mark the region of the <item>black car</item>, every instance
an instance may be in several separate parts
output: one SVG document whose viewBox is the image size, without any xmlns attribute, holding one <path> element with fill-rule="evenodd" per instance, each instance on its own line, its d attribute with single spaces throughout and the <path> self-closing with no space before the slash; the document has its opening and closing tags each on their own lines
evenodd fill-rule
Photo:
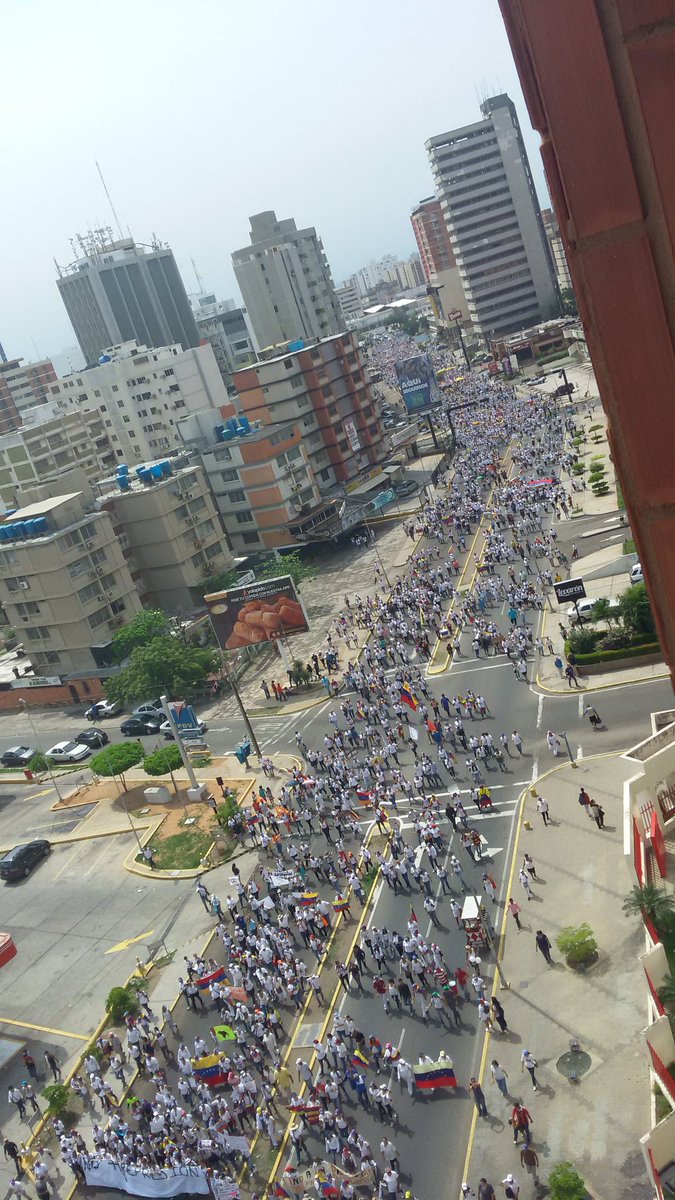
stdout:
<svg viewBox="0 0 675 1200">
<path fill-rule="evenodd" d="M 142 717 L 130 717 L 122 723 L 120 727 L 121 731 L 124 736 L 137 736 L 158 734 L 160 727 L 161 721 Z"/>
<path fill-rule="evenodd" d="M 575 385 L 570 382 L 557 387 L 553 394 L 555 399 L 567 395 L 571 395 L 575 389 Z"/>
<path fill-rule="evenodd" d="M 92 749 L 98 749 L 108 744 L 110 740 L 108 735 L 104 731 L 97 728 L 93 728 L 79 733 L 73 739 L 76 743 L 85 745 Z"/>
<path fill-rule="evenodd" d="M 27 767 L 36 753 L 35 749 L 24 746 L 16 746 L 9 749 L 0 756 L 0 763 L 6 767 Z"/>
<path fill-rule="evenodd" d="M 14 847 L 0 859 L 0 879 L 11 880 L 28 877 L 32 869 L 37 863 L 50 854 L 52 845 L 46 840 L 35 840 L 28 843 Z"/>
</svg>

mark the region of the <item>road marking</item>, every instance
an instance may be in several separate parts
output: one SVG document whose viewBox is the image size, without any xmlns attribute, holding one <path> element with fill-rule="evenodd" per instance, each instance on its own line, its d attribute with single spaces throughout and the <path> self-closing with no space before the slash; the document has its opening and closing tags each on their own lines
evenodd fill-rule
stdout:
<svg viewBox="0 0 675 1200">
<path fill-rule="evenodd" d="M 475 660 L 475 663 L 470 666 L 468 664 L 463 668 L 455 668 L 454 673 L 456 674 L 474 672 L 472 671 L 494 669 L 499 667 L 512 666 L 512 663 L 505 657 L 503 662 L 493 663 L 488 666 L 481 665 L 486 661 L 485 659 Z"/>
<path fill-rule="evenodd" d="M 83 848 L 83 844 L 81 842 L 74 847 L 71 854 L 66 857 L 65 861 L 55 874 L 53 879 L 58 880 L 71 865 L 81 852 Z"/>
<path fill-rule="evenodd" d="M 122 951 L 127 949 L 131 946 L 148 938 L 155 932 L 152 928 L 151 930 L 131 938 L 125 940 L 110 948 L 104 952 L 106 955 Z"/>
<path fill-rule="evenodd" d="M 581 720 L 583 717 L 584 702 L 585 698 L 583 694 L 580 694 L 578 700 L 578 716 Z"/>
<path fill-rule="evenodd" d="M 106 843 L 105 837 L 103 840 L 104 844 L 99 854 L 95 856 L 93 861 L 89 868 L 82 873 L 85 877 L 90 875 L 93 871 L 97 869 L 99 864 L 109 853 L 109 847 Z"/>
<path fill-rule="evenodd" d="M 539 766 L 539 761 L 538 756 L 536 756 L 533 763 L 532 774 L 530 783 L 534 784 L 538 778 Z"/>
<path fill-rule="evenodd" d="M 85 1042 L 89 1040 L 91 1035 L 83 1035 L 68 1031 L 36 1024 L 27 1023 L 0 1016 L 0 1024 L 6 1024 L 12 1026 L 51 1034 Z"/>
<path fill-rule="evenodd" d="M 540 730 L 542 726 L 544 696 L 540 692 L 538 700 L 537 716 L 536 721 L 536 729 Z"/>
<path fill-rule="evenodd" d="M 577 761 L 578 761 L 583 758 L 583 750 L 581 745 L 580 744 L 577 748 L 576 757 Z"/>
<path fill-rule="evenodd" d="M 37 792 L 25 797 L 20 798 L 22 803 L 28 802 L 41 797 L 49 794 L 56 790 L 52 787 L 50 787 Z"/>
</svg>

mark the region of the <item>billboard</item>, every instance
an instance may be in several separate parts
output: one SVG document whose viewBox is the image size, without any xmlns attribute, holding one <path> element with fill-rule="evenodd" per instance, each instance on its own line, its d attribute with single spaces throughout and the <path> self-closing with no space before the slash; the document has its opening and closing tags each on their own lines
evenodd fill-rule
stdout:
<svg viewBox="0 0 675 1200">
<path fill-rule="evenodd" d="M 411 414 L 427 411 L 440 401 L 441 395 L 430 356 L 426 354 L 420 354 L 397 363 L 395 367 L 399 385 L 406 411 Z"/>
<path fill-rule="evenodd" d="M 213 593 L 204 597 L 207 608 L 218 644 L 222 650 L 233 650 L 306 632 L 309 628 L 306 615 L 298 597 L 292 578 L 287 575 Z"/>
</svg>

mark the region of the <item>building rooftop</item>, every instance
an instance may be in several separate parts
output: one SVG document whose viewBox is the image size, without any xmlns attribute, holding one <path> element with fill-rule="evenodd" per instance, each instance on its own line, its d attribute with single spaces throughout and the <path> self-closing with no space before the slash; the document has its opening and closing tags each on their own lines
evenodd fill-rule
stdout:
<svg viewBox="0 0 675 1200">
<path fill-rule="evenodd" d="M 2 521 L 10 524 L 45 515 L 50 512 L 76 498 L 84 494 L 81 492 L 75 492 L 50 498 L 30 504 L 2 517 Z"/>
</svg>

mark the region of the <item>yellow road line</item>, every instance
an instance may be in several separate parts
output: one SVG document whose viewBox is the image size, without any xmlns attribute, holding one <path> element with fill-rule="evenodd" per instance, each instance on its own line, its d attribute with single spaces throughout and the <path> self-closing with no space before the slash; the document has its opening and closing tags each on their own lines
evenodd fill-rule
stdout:
<svg viewBox="0 0 675 1200">
<path fill-rule="evenodd" d="M 64 1037 L 85 1042 L 89 1040 L 90 1035 L 84 1035 L 56 1028 L 49 1027 L 38 1024 L 23 1022 L 0 1016 L 0 1024 L 4 1024 L 22 1028 Z"/>
<path fill-rule="evenodd" d="M 32 794 L 28 796 L 20 798 L 22 803 L 23 803 L 39 798 L 48 794 L 56 790 L 52 787 L 50 787 L 37 792 Z"/>
</svg>

